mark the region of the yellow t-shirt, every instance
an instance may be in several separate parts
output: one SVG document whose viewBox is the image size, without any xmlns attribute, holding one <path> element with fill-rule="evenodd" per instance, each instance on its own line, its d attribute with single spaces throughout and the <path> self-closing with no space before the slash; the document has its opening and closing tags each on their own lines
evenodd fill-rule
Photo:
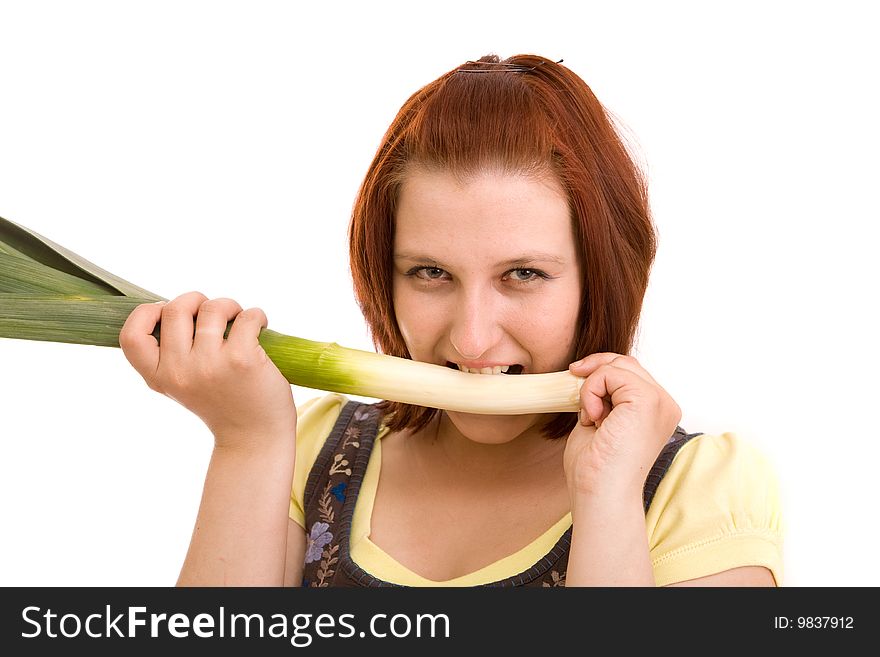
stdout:
<svg viewBox="0 0 880 657">
<path fill-rule="evenodd" d="M 646 525 L 656 585 L 660 586 L 708 575 L 736 567 L 752 565 L 763 566 L 771 571 L 778 585 L 782 585 L 783 565 L 782 554 L 783 530 L 777 481 L 773 468 L 758 450 L 730 432 L 717 435 L 702 435 L 692 439 L 679 450 L 658 488 L 646 516 Z M 353 561 L 376 578 L 405 586 L 474 586 L 500 580 L 526 570 L 542 559 L 571 525 L 571 514 L 567 514 L 528 546 L 475 572 L 447 581 L 429 580 L 407 569 L 369 540 L 370 522 L 381 466 L 381 439 L 388 433 L 381 423 L 354 510 L 349 550 Z M 338 393 L 308 400 L 298 410 L 296 461 L 289 513 L 291 519 L 305 527 L 304 494 L 309 473 L 348 398 Z"/>
</svg>

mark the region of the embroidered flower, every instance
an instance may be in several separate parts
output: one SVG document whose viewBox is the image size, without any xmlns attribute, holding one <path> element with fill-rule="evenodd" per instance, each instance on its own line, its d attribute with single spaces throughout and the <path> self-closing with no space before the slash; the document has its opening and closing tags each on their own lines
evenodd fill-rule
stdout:
<svg viewBox="0 0 880 657">
<path fill-rule="evenodd" d="M 353 416 L 354 420 L 358 422 L 362 422 L 368 418 L 370 413 L 368 409 L 362 407 L 355 411 Z"/>
<path fill-rule="evenodd" d="M 561 575 L 555 569 L 550 573 L 551 581 L 544 581 L 542 585 L 544 587 L 565 587 L 566 572 L 564 570 Z"/>
<path fill-rule="evenodd" d="M 324 546 L 331 542 L 333 538 L 332 534 L 327 531 L 329 524 L 322 522 L 317 522 L 312 527 L 309 535 L 307 538 L 307 549 L 305 559 L 306 564 L 319 560 L 321 558 Z"/>
<path fill-rule="evenodd" d="M 347 482 L 343 481 L 333 487 L 330 491 L 333 496 L 341 503 L 344 503 L 345 499 L 345 491 L 347 487 Z"/>
<path fill-rule="evenodd" d="M 329 473 L 331 476 L 337 474 L 342 473 L 350 477 L 352 472 L 347 466 L 349 465 L 349 461 L 345 459 L 343 454 L 338 453 L 334 455 L 333 462 L 330 467 Z"/>
<path fill-rule="evenodd" d="M 318 502 L 318 514 L 321 521 L 330 524 L 334 522 L 335 516 L 335 512 L 331 500 L 331 481 L 327 481 L 321 496 Z"/>
</svg>

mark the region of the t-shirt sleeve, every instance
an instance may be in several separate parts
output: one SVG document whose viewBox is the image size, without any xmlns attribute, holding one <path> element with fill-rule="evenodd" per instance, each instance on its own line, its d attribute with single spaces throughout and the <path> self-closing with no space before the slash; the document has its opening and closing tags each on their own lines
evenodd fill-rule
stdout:
<svg viewBox="0 0 880 657">
<path fill-rule="evenodd" d="M 656 585 L 661 586 L 709 575 L 742 566 L 764 566 L 770 570 L 778 586 L 782 584 L 783 567 L 782 550 L 784 529 L 781 516 L 779 488 L 774 468 L 757 448 L 731 433 L 717 435 L 702 435 L 694 438 L 681 448 L 659 486 L 646 517 L 650 550 Z"/>
<path fill-rule="evenodd" d="M 296 454 L 288 517 L 305 529 L 304 494 L 309 474 L 325 442 L 348 399 L 343 395 L 332 393 L 321 397 L 310 399 L 297 408 Z"/>
</svg>

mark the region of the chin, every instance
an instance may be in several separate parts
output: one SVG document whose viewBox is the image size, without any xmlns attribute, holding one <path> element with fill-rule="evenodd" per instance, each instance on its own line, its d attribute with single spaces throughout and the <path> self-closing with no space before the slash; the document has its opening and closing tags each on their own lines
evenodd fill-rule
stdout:
<svg viewBox="0 0 880 657">
<path fill-rule="evenodd" d="M 464 437 L 474 442 L 484 444 L 502 444 L 510 442 L 532 427 L 538 424 L 541 416 L 537 414 L 519 415 L 493 415 L 475 414 L 452 411 L 446 411 L 451 422 Z"/>
</svg>

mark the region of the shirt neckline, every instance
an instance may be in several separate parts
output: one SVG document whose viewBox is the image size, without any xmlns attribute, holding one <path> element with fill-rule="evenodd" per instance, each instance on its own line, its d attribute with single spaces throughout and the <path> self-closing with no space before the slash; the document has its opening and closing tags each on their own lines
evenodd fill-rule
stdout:
<svg viewBox="0 0 880 657">
<path fill-rule="evenodd" d="M 355 505 L 349 538 L 349 550 L 351 561 L 378 579 L 388 582 L 408 586 L 471 586 L 504 580 L 527 570 L 533 566 L 556 547 L 572 525 L 571 512 L 567 513 L 542 534 L 527 545 L 499 560 L 474 571 L 449 580 L 431 580 L 407 568 L 369 539 L 372 516 L 381 467 L 381 440 L 388 432 L 387 426 L 381 425 L 378 430 L 368 462 L 366 471 Z"/>
</svg>

